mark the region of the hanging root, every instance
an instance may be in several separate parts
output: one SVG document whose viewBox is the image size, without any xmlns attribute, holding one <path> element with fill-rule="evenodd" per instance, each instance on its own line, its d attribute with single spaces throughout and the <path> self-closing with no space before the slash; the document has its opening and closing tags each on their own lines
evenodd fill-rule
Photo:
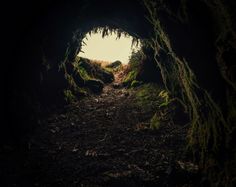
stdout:
<svg viewBox="0 0 236 187">
<path fill-rule="evenodd" d="M 222 113 L 221 109 L 213 100 L 208 92 L 200 87 L 197 82 L 194 74 L 184 59 L 181 60 L 173 51 L 168 37 L 163 30 L 157 15 L 157 8 L 154 3 L 146 0 L 144 0 L 144 5 L 147 9 L 149 14 L 147 17 L 148 21 L 153 25 L 154 33 L 151 39 L 147 40 L 147 44 L 155 51 L 154 58 L 160 70 L 166 89 L 175 97 L 186 105 L 191 122 L 191 126 L 188 137 L 189 142 L 188 147 L 193 153 L 201 168 L 207 174 L 209 181 L 213 184 L 230 184 L 232 179 L 229 173 L 229 164 L 222 164 L 227 158 L 227 156 L 221 156 L 226 154 L 227 140 L 231 131 L 230 123 L 226 120 Z M 232 85 L 233 83 L 228 80 L 228 82 Z M 233 162 L 235 163 L 235 158 Z"/>
</svg>

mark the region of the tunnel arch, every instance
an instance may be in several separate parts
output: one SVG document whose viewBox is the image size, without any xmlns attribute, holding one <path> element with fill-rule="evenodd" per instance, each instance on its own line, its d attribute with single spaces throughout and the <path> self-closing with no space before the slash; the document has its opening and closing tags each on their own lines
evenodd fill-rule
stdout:
<svg viewBox="0 0 236 187">
<path fill-rule="evenodd" d="M 50 95 L 46 91 L 50 85 L 53 85 L 52 89 L 55 89 L 51 93 L 57 90 L 61 90 L 68 85 L 63 79 L 63 72 L 57 73 L 57 66 L 68 59 L 68 61 L 73 61 L 80 48 L 81 39 L 77 38 L 83 38 L 86 33 L 98 27 L 103 28 L 108 27 L 111 29 L 118 28 L 135 37 L 145 39 L 149 37 L 152 31 L 151 30 L 152 26 L 142 14 L 145 10 L 139 0 L 133 0 L 126 3 L 129 4 L 125 8 L 121 5 L 127 1 L 122 1 L 111 4 L 109 1 L 104 0 L 108 5 L 101 8 L 96 2 L 92 0 L 90 5 L 81 9 L 82 11 L 78 12 L 75 7 L 80 5 L 80 2 L 75 2 L 69 5 L 68 8 L 62 11 L 63 7 L 59 6 L 50 14 L 56 14 L 52 16 L 46 16 L 47 20 L 36 28 L 41 27 L 47 29 L 41 33 L 42 47 L 38 50 L 50 64 L 54 69 L 54 78 L 52 78 L 52 73 L 48 78 L 48 73 L 43 66 L 41 67 L 42 77 L 44 77 L 44 84 L 41 90 L 45 90 L 42 96 L 44 100 L 45 97 L 47 101 L 55 98 L 52 94 L 51 99 L 48 99 Z M 56 30 L 54 35 L 50 28 L 48 29 L 51 22 Z M 107 11 L 111 5 L 113 7 L 112 11 Z M 122 14 L 117 13 L 122 10 Z"/>
</svg>

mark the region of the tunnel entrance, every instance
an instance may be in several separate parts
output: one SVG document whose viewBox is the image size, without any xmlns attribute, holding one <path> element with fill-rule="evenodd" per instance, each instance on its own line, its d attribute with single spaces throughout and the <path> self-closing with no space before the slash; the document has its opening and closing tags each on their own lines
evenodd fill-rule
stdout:
<svg viewBox="0 0 236 187">
<path fill-rule="evenodd" d="M 82 86 L 88 87 L 97 93 L 101 93 L 104 86 L 113 82 L 116 86 L 118 88 L 124 87 L 129 88 L 138 86 L 144 83 L 158 83 L 161 87 L 162 79 L 157 64 L 153 58 L 154 52 L 147 43 L 136 34 L 132 32 L 124 30 L 118 27 L 114 27 L 110 25 L 94 27 L 89 31 L 81 34 L 79 38 L 79 52 L 76 56 L 74 64 L 75 71 L 79 70 L 80 77 L 75 75 L 73 78 L 79 87 L 82 81 Z M 86 81 L 91 81 L 88 79 L 100 79 L 105 85 L 103 85 L 94 80 L 92 86 L 90 84 L 86 84 Z M 81 81 L 77 81 L 78 77 L 84 80 Z M 111 78 L 106 79 L 108 73 Z M 70 73 L 74 74 L 74 70 Z"/>
<path fill-rule="evenodd" d="M 144 56 L 142 53 L 142 41 L 136 36 L 131 35 L 127 32 L 119 28 L 109 26 L 103 27 L 95 27 L 87 32 L 82 32 L 74 36 L 79 42 L 75 45 L 76 51 L 79 51 L 74 60 L 68 60 L 64 67 L 67 75 L 71 77 L 69 80 L 69 84 L 71 84 L 70 80 L 73 79 L 75 84 L 74 85 L 85 88 L 88 92 L 92 91 L 94 93 L 102 93 L 104 87 L 109 84 L 113 82 L 113 84 L 119 84 L 116 88 L 126 87 L 131 85 L 132 81 L 136 81 L 135 80 L 138 74 L 142 68 L 141 66 Z M 76 94 L 77 90 L 72 90 L 72 94 Z M 65 94 L 66 98 L 68 94 Z"/>
<path fill-rule="evenodd" d="M 127 34 L 122 33 L 120 36 L 117 31 L 112 32 L 112 31 L 107 35 L 105 36 L 101 29 L 97 32 L 88 32 L 82 42 L 82 48 L 80 52 L 77 56 L 99 61 L 105 63 L 110 63 L 115 61 L 119 61 L 123 64 L 128 64 L 130 55 L 134 52 L 140 50 L 140 43 L 138 43 L 134 44 L 133 39 L 133 37 Z"/>
</svg>

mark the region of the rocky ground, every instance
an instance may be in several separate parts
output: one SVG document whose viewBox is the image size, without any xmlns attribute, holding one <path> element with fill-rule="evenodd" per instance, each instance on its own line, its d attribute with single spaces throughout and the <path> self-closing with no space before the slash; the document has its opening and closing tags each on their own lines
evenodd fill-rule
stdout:
<svg viewBox="0 0 236 187">
<path fill-rule="evenodd" d="M 77 102 L 66 106 L 62 109 L 56 109 L 50 116 L 39 121 L 36 129 L 27 145 L 27 150 L 22 153 L 17 152 L 14 148 L 6 146 L 1 151 L 1 156 L 4 161 L 1 167 L 2 180 L 5 186 L 78 186 L 84 187 L 135 186 L 193 186 L 197 178 L 197 172 L 198 168 L 189 161 L 185 153 L 186 139 L 188 127 L 171 123 L 167 123 L 164 127 L 157 131 L 149 129 L 149 119 L 154 115 L 133 104 L 134 100 L 135 89 L 118 88 L 117 82 L 105 86 L 101 95 L 92 95 Z M 119 80 L 119 75 L 115 75 L 116 79 Z M 15 156 L 21 154 L 20 158 Z"/>
</svg>

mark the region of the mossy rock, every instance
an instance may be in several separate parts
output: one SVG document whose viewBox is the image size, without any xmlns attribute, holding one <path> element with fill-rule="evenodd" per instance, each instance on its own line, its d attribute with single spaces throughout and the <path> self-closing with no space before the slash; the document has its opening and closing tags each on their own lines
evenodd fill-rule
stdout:
<svg viewBox="0 0 236 187">
<path fill-rule="evenodd" d="M 73 73 L 74 82 L 79 86 L 86 88 L 87 88 L 93 92 L 95 93 L 99 93 L 103 90 L 104 84 L 105 83 L 109 83 L 113 81 L 114 79 L 114 75 L 110 72 L 107 71 L 98 64 L 94 63 L 92 63 L 89 59 L 83 58 L 78 58 L 73 64 L 75 69 Z"/>
<path fill-rule="evenodd" d="M 122 62 L 117 60 L 117 61 L 111 63 L 105 66 L 106 68 L 110 68 L 114 69 L 119 68 L 122 64 Z"/>
<path fill-rule="evenodd" d="M 91 80 L 87 80 L 85 83 L 85 87 L 86 86 L 92 91 L 95 93 L 101 93 L 103 89 L 104 85 L 104 84 L 101 80 L 95 79 L 89 79 Z"/>
<path fill-rule="evenodd" d="M 108 71 L 104 69 L 102 69 L 102 70 L 97 72 L 97 74 L 96 78 L 100 79 L 101 80 L 105 83 L 110 83 L 114 81 L 114 77 L 113 73 Z"/>
<path fill-rule="evenodd" d="M 80 72 L 85 80 L 94 79 L 98 79 L 102 80 L 102 82 L 106 83 L 110 83 L 114 81 L 114 77 L 113 73 L 104 68 L 100 65 L 90 61 L 89 59 L 83 58 L 79 58 L 77 61 L 77 68 Z"/>
<path fill-rule="evenodd" d="M 87 80 L 89 80 L 93 78 L 88 74 L 87 70 L 83 67 L 79 67 L 79 69 L 78 69 L 80 76 L 81 74 L 82 79 L 86 81 Z"/>
</svg>

